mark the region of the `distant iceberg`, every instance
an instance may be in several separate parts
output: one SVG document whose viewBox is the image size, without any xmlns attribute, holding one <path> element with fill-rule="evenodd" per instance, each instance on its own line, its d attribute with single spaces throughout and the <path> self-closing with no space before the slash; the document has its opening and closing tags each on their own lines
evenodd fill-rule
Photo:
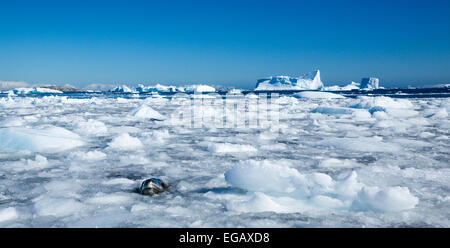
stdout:
<svg viewBox="0 0 450 248">
<path fill-rule="evenodd" d="M 379 80 L 380 79 L 371 77 L 369 78 L 362 78 L 361 81 L 361 89 L 371 90 L 380 88 L 379 87 Z"/>
<path fill-rule="evenodd" d="M 34 88 L 18 88 L 11 90 L 10 90 L 5 93 L 9 94 L 24 95 L 29 94 L 33 94 L 48 93 L 59 94 L 63 93 L 62 91 L 46 88 L 36 87 L 32 87 Z"/>
<path fill-rule="evenodd" d="M 298 78 L 286 76 L 274 76 L 267 78 L 258 80 L 256 86 L 255 91 L 278 90 L 323 90 L 324 86 L 320 78 L 320 72 L 321 71 L 317 70 L 313 72 L 306 74 L 303 76 Z"/>
<path fill-rule="evenodd" d="M 111 90 L 112 92 L 121 93 L 133 93 L 134 91 L 132 89 L 125 85 L 121 85 L 123 86 L 119 86 Z"/>
<path fill-rule="evenodd" d="M 181 88 L 177 88 L 176 86 L 167 86 L 159 84 L 157 84 L 153 86 L 145 86 L 141 84 L 140 83 L 136 89 L 136 91 L 141 93 L 154 92 L 180 92 L 185 91 Z"/>
<path fill-rule="evenodd" d="M 185 91 L 188 92 L 200 92 L 198 93 L 207 92 L 216 92 L 216 89 L 214 87 L 207 85 L 199 84 L 201 85 L 190 85 L 185 87 Z"/>
<path fill-rule="evenodd" d="M 328 86 L 324 87 L 324 90 L 327 91 L 344 91 L 359 90 L 360 88 L 360 83 L 357 83 L 352 81 L 351 83 L 345 86 L 339 86 L 335 85 L 333 86 Z"/>
<path fill-rule="evenodd" d="M 216 90 L 214 87 L 207 85 L 200 84 L 198 85 L 194 85 L 178 86 L 180 87 L 174 86 L 167 86 L 159 84 L 157 84 L 153 86 L 145 86 L 141 84 L 140 83 L 136 89 L 136 92 L 142 92 L 146 93 L 151 92 L 199 92 L 216 92 Z"/>
</svg>

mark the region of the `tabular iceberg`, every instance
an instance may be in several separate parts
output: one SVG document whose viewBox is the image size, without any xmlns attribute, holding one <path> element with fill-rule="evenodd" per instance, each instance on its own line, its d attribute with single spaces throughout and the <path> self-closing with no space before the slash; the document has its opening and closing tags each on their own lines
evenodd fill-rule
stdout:
<svg viewBox="0 0 450 248">
<path fill-rule="evenodd" d="M 320 71 L 316 69 L 316 71 L 309 73 L 297 78 L 293 77 L 285 76 L 274 76 L 267 78 L 258 80 L 255 90 L 259 91 L 272 90 L 323 90 L 324 86 L 320 78 Z"/>
</svg>

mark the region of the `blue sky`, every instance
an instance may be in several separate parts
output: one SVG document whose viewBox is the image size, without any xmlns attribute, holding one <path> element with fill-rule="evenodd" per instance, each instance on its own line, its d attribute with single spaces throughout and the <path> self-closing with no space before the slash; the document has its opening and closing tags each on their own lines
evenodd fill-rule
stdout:
<svg viewBox="0 0 450 248">
<path fill-rule="evenodd" d="M 336 0 L 330 1 L 244 1 L 113 1 L 19 1 L 1 1 L 0 7 L 0 80 L 19 81 L 38 83 L 70 84 L 81 87 L 91 83 L 163 84 L 209 83 L 248 88 L 254 87 L 256 79 L 272 75 L 299 75 L 320 68 L 324 84 L 344 84 L 368 76 L 380 77 L 382 86 L 399 86 L 450 83 L 450 0 L 404 1 L 363 0 L 357 1 Z"/>
</svg>

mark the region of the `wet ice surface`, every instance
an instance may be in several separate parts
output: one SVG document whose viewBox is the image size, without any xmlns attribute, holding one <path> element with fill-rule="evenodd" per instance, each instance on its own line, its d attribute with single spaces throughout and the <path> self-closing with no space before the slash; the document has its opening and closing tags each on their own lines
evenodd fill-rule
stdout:
<svg viewBox="0 0 450 248">
<path fill-rule="evenodd" d="M 186 127 L 186 122 L 169 122 L 168 118 L 182 103 L 182 99 L 167 99 L 159 97 L 137 98 L 117 98 L 97 97 L 78 99 L 61 96 L 39 97 L 0 98 L 0 226 L 5 227 L 404 227 L 450 227 L 450 141 L 449 99 L 395 99 L 384 97 L 368 97 L 337 99 L 328 96 L 320 98 L 280 97 L 277 101 L 281 104 L 279 129 L 271 127 L 243 128 L 215 128 L 213 122 L 206 121 L 203 127 L 195 128 Z M 139 195 L 136 190 L 145 178 L 158 177 L 170 184 L 170 191 L 153 197 Z M 202 110 L 209 113 L 221 113 L 216 105 Z M 234 118 L 242 118 L 240 111 Z"/>
</svg>

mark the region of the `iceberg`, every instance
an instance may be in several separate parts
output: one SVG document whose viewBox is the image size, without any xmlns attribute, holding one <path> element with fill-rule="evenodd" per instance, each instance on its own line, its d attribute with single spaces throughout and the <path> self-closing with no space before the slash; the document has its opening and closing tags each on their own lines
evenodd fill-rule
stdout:
<svg viewBox="0 0 450 248">
<path fill-rule="evenodd" d="M 50 93 L 57 94 L 61 94 L 64 92 L 57 90 L 47 88 L 35 87 L 33 88 L 18 88 L 11 90 L 10 90 L 5 93 L 10 94 L 22 95 L 33 94 Z"/>
<path fill-rule="evenodd" d="M 298 98 L 318 99 L 330 99 L 341 98 L 345 98 L 344 96 L 327 92 L 308 91 L 304 91 L 292 95 L 293 97 Z"/>
<path fill-rule="evenodd" d="M 198 93 L 209 92 L 216 92 L 216 90 L 215 88 L 208 85 L 204 85 L 200 84 L 201 85 L 189 85 L 185 87 L 184 91 L 187 92 L 194 92 Z"/>
<path fill-rule="evenodd" d="M 324 90 L 327 91 L 344 91 L 359 90 L 360 88 L 360 84 L 352 81 L 351 83 L 345 86 L 338 86 L 336 85 L 332 86 L 328 86 L 324 87 Z"/>
<path fill-rule="evenodd" d="M 316 69 L 316 71 L 306 74 L 301 77 L 296 78 L 287 76 L 274 76 L 258 80 L 255 90 L 259 91 L 274 90 L 323 90 L 324 86 L 320 78 L 320 71 Z"/>
<path fill-rule="evenodd" d="M 380 88 L 379 87 L 379 79 L 377 78 L 370 77 L 368 78 L 362 78 L 361 81 L 361 89 L 371 90 Z"/>
<path fill-rule="evenodd" d="M 121 86 L 119 86 L 111 90 L 112 92 L 121 93 L 133 93 L 133 90 L 128 87 L 129 86 L 123 85 Z"/>
<path fill-rule="evenodd" d="M 142 92 L 140 93 L 147 92 L 172 92 L 181 91 L 175 86 L 167 86 L 159 84 L 157 84 L 153 86 L 145 86 L 141 84 L 140 83 L 136 89 L 137 92 Z"/>
</svg>

